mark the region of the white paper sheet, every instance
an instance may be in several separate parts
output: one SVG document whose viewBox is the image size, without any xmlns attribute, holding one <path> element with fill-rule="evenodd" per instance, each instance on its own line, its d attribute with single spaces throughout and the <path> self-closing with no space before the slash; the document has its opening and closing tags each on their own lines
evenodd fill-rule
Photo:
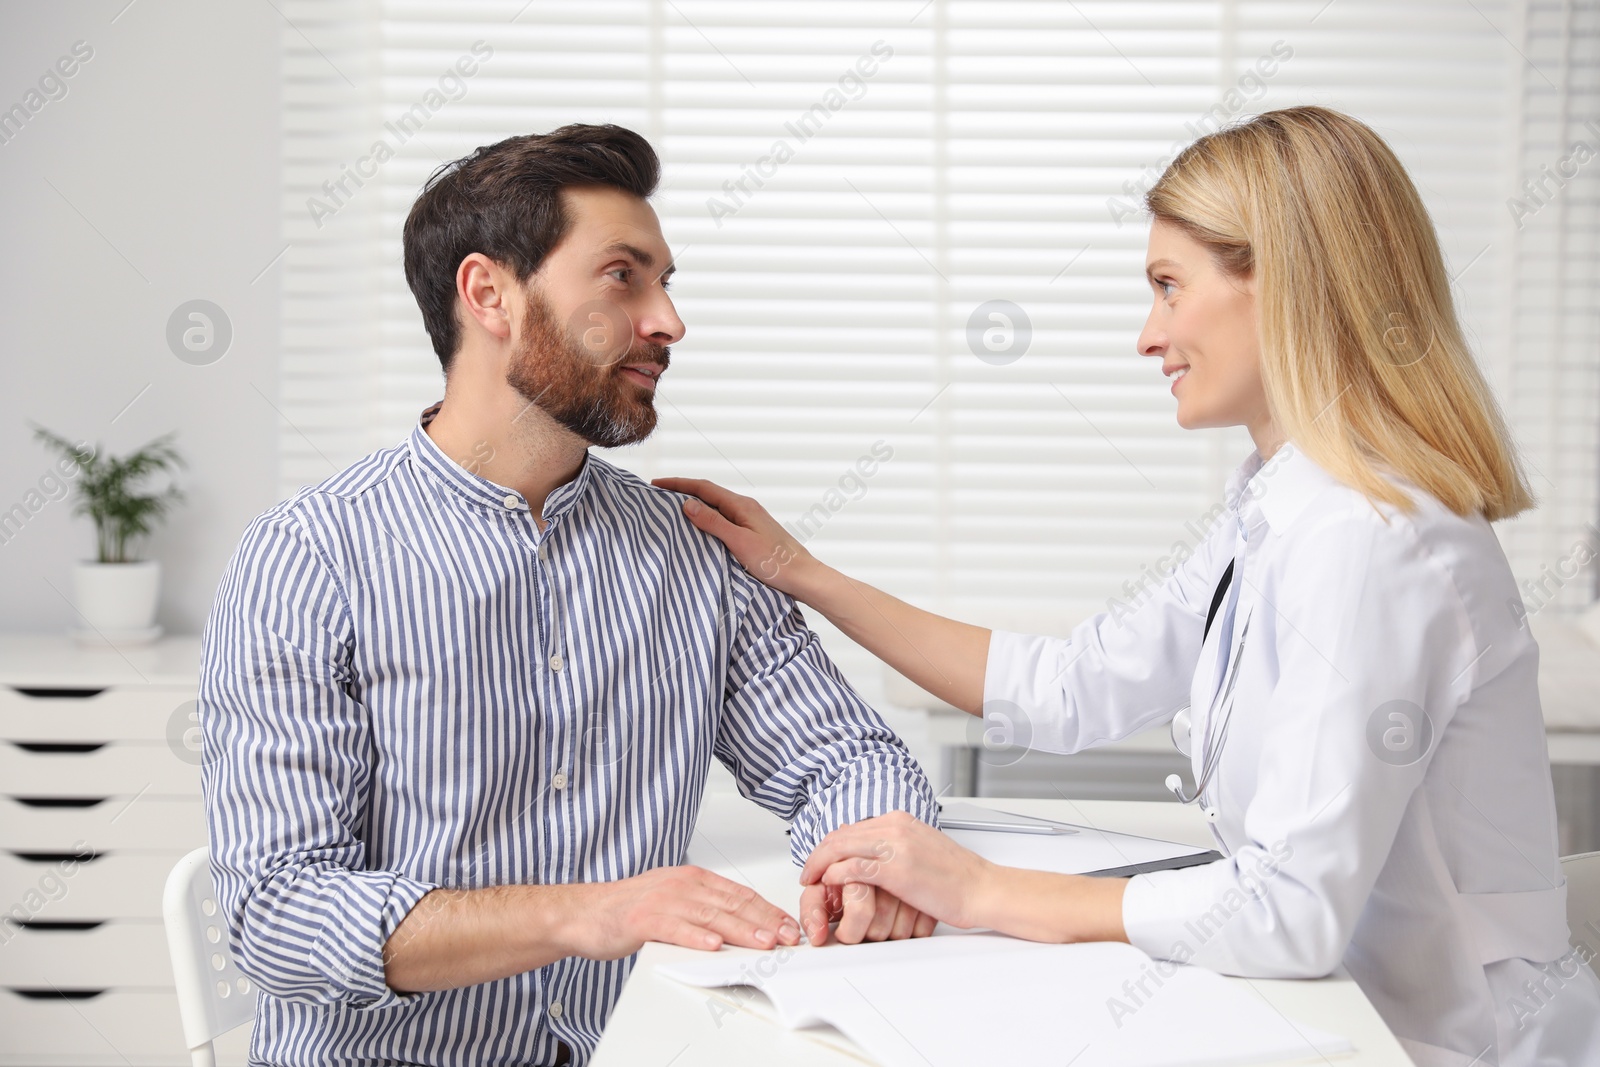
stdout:
<svg viewBox="0 0 1600 1067">
<path fill-rule="evenodd" d="M 852 946 L 804 947 L 759 954 L 725 951 L 704 959 L 661 965 L 659 973 L 696 987 L 753 986 L 766 995 L 786 1027 L 832 1025 L 884 1067 L 938 1067 L 984 1063 L 1086 1067 L 1208 1067 L 1212 1065 L 1315 1061 L 1353 1051 L 1349 1041 L 1291 1021 L 1258 996 L 1206 970 L 1153 961 L 1137 948 L 1121 943 L 1042 945 L 986 932 Z"/>
</svg>

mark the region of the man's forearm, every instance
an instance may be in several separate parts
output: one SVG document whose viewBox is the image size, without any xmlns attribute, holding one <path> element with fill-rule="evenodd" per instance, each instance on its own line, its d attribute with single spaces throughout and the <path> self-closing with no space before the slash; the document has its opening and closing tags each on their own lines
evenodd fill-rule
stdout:
<svg viewBox="0 0 1600 1067">
<path fill-rule="evenodd" d="M 695 866 L 660 867 L 619 881 L 552 885 L 511 885 L 472 890 L 434 889 L 417 902 L 386 942 L 383 953 L 385 983 L 397 991 L 429 991 L 484 983 L 526 972 L 571 955 L 598 960 L 620 959 L 637 951 L 648 940 L 713 951 L 726 944 L 762 949 L 799 943 L 800 931 L 794 920 L 747 887 Z"/>
<path fill-rule="evenodd" d="M 571 937 L 574 917 L 579 913 L 578 900 L 588 887 L 583 885 L 511 885 L 472 889 L 435 889 L 419 900 L 386 942 L 384 950 L 385 982 L 398 991 L 432 991 L 489 982 L 532 970 L 574 953 Z"/>
</svg>

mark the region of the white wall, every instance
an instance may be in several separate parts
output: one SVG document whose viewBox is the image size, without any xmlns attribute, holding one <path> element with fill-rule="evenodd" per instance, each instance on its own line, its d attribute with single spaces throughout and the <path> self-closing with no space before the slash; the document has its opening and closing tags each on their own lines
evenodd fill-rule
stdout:
<svg viewBox="0 0 1600 1067">
<path fill-rule="evenodd" d="M 279 35 L 284 24 L 271 3 L 211 4 L 193 0 L 114 0 L 89 4 L 7 4 L 0 8 L 0 111 L 18 103 L 78 40 L 94 51 L 65 83 L 67 95 L 45 102 L 0 149 L 0 513 L 26 501 L 52 459 L 32 438 L 28 420 L 122 453 L 172 429 L 189 466 L 181 478 L 189 497 L 150 542 L 148 555 L 162 562 L 165 583 L 158 620 L 171 632 L 196 632 L 203 623 L 219 576 L 246 522 L 274 501 L 277 463 L 277 300 L 281 263 L 263 271 L 278 253 Z M 61 500 L 46 503 L 17 530 L 0 530 L 0 630 L 60 630 L 72 624 L 70 564 L 93 553 L 92 525 Z M 197 297 L 215 302 L 232 321 L 232 345 L 220 360 L 204 366 L 183 362 L 167 347 L 166 322 L 178 305 Z"/>
</svg>

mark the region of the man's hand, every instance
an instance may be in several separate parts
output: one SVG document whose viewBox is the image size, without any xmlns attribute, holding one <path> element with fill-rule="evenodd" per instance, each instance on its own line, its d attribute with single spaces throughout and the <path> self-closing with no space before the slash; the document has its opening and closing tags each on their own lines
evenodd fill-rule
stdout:
<svg viewBox="0 0 1600 1067">
<path fill-rule="evenodd" d="M 796 921 L 746 887 L 695 866 L 657 868 L 634 877 L 612 882 L 541 885 L 509 885 L 472 889 L 435 889 L 418 901 L 388 940 L 384 949 L 385 982 L 398 991 L 440 990 L 482 983 L 529 971 L 571 955 L 604 961 L 630 955 L 650 940 L 706 950 L 719 949 L 723 943 L 759 949 L 798 944 L 801 932 Z"/>
<path fill-rule="evenodd" d="M 654 941 L 713 951 L 725 944 L 760 949 L 799 944 L 800 929 L 795 920 L 747 887 L 695 866 L 663 867 L 620 881 L 582 885 L 578 905 L 569 919 L 572 954 L 595 960 L 617 959 L 635 953 L 645 942 Z"/>
<path fill-rule="evenodd" d="M 830 935 L 829 923 L 837 921 L 838 925 L 834 935 L 840 943 L 855 944 L 865 941 L 895 940 L 930 936 L 937 922 L 886 891 L 862 882 L 841 885 L 814 884 L 806 886 L 802 893 L 801 918 L 807 937 L 813 946 L 826 945 Z"/>
</svg>

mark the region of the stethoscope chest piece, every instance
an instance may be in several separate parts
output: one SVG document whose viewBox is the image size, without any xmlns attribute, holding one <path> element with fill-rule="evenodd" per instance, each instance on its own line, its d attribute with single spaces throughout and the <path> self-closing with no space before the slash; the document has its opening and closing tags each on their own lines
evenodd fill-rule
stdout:
<svg viewBox="0 0 1600 1067">
<path fill-rule="evenodd" d="M 1174 746 L 1182 756 L 1188 757 L 1192 755 L 1191 726 L 1191 707 L 1185 706 L 1174 715 L 1171 724 L 1171 735 Z"/>
<path fill-rule="evenodd" d="M 1183 804 L 1195 803 L 1202 797 L 1219 763 L 1233 713 L 1233 689 L 1240 672 L 1240 661 L 1249 627 L 1249 617 L 1246 613 L 1233 654 L 1224 666 L 1226 672 L 1222 692 L 1212 706 L 1214 712 L 1221 708 L 1222 720 L 1214 739 L 1209 736 L 1202 739 L 1200 772 L 1193 794 L 1186 794 L 1179 774 L 1170 774 L 1165 781 L 1165 786 Z M 1184 756 L 1192 758 L 1191 707 L 1185 707 L 1176 713 L 1171 722 L 1173 744 Z M 1218 810 L 1214 800 L 1202 809 L 1208 821 L 1217 822 Z M 1207 735 L 1211 732 L 1208 719 Z"/>
</svg>

